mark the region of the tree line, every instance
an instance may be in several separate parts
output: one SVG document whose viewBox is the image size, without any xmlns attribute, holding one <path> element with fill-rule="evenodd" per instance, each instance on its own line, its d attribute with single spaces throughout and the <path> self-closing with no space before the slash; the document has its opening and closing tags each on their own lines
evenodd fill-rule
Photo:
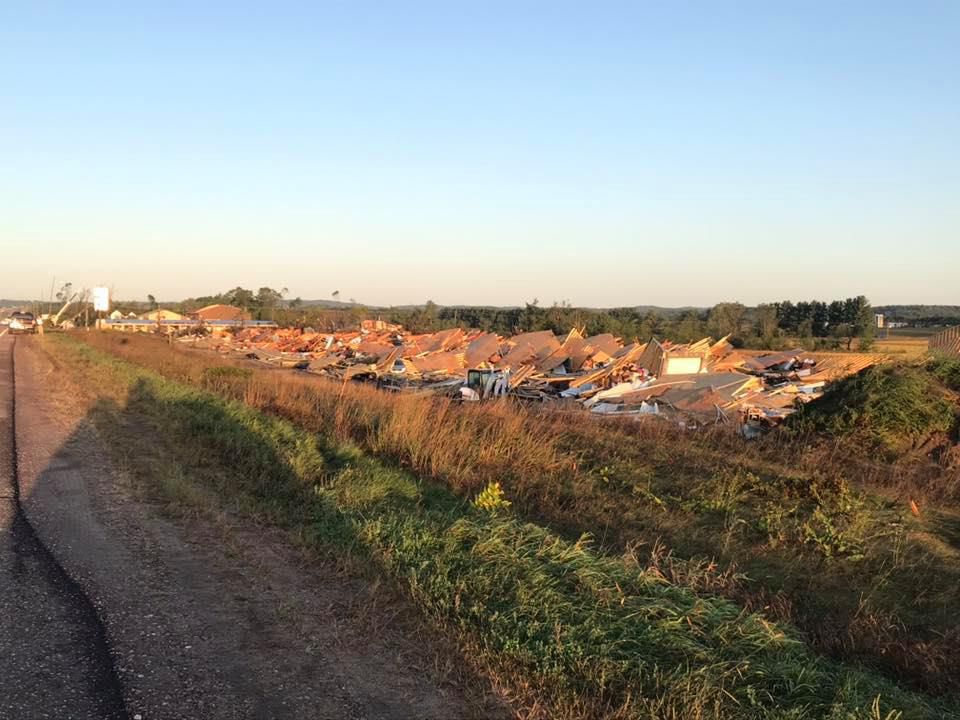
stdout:
<svg viewBox="0 0 960 720">
<path fill-rule="evenodd" d="M 599 310 L 573 307 L 565 302 L 543 307 L 535 300 L 518 308 L 439 306 L 430 301 L 418 308 L 389 311 L 387 318 L 417 332 L 429 332 L 451 327 L 473 327 L 502 334 L 546 330 L 562 335 L 575 326 L 589 335 L 611 333 L 626 339 L 646 340 L 652 337 L 666 338 L 678 342 L 690 342 L 709 335 L 715 338 L 729 336 L 734 345 L 776 349 L 795 342 L 808 347 L 851 347 L 855 339 L 864 350 L 872 344 L 874 333 L 874 313 L 866 297 L 858 296 L 829 302 L 815 300 L 796 302 L 786 300 L 750 308 L 738 302 L 724 302 L 707 309 L 692 309 L 681 311 L 656 311 L 625 307 Z"/>
<path fill-rule="evenodd" d="M 590 335 L 611 333 L 627 340 L 645 341 L 654 336 L 678 342 L 691 342 L 706 336 L 717 338 L 728 336 L 734 345 L 776 349 L 798 344 L 808 348 L 851 348 L 855 340 L 864 350 L 873 342 L 874 312 L 866 297 L 860 296 L 830 301 L 783 301 L 748 307 L 738 302 L 722 302 L 710 308 L 675 310 L 653 310 L 631 307 L 596 309 L 575 307 L 566 302 L 543 305 L 536 299 L 516 307 L 442 306 L 428 300 L 423 305 L 414 307 L 370 309 L 358 303 L 333 307 L 305 306 L 299 298 L 287 299 L 287 289 L 259 288 L 256 292 L 239 286 L 225 292 L 186 300 L 179 304 L 179 311 L 189 312 L 205 305 L 221 303 L 243 308 L 256 319 L 271 319 L 282 325 L 329 331 L 355 329 L 363 318 L 378 318 L 401 325 L 413 332 L 423 333 L 456 327 L 476 328 L 505 335 L 548 329 L 559 335 L 575 327 Z"/>
</svg>

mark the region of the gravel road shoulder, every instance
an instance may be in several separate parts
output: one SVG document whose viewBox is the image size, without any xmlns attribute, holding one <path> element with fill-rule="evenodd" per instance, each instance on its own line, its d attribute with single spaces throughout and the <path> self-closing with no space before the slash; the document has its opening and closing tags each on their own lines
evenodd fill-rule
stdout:
<svg viewBox="0 0 960 720">
<path fill-rule="evenodd" d="M 71 384 L 34 338 L 17 345 L 17 421 L 23 506 L 28 517 L 56 557 L 92 598 L 106 626 L 130 715 L 151 718 L 448 718 L 502 715 L 505 707 L 483 689 L 483 682 L 458 666 L 452 650 L 426 636 L 396 594 L 325 562 L 306 559 L 282 533 L 222 515 L 218 521 L 203 517 L 170 518 L 137 496 L 110 458 L 105 443 L 123 443 L 124 437 L 104 438 L 89 419 L 90 398 Z"/>
</svg>

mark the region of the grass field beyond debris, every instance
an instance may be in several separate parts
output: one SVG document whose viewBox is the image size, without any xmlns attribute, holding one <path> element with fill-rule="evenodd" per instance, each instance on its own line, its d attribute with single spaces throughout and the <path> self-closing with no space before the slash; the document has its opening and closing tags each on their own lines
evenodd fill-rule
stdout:
<svg viewBox="0 0 960 720">
<path fill-rule="evenodd" d="M 890 718 L 938 718 L 957 713 L 951 704 L 899 688 L 877 674 L 816 656 L 797 631 L 721 597 L 673 581 L 631 552 L 619 557 L 599 552 L 586 537 L 576 542 L 517 516 L 491 487 L 480 504 L 467 501 L 475 492 L 459 495 L 378 458 L 334 432 L 317 432 L 230 398 L 251 382 L 249 371 L 201 368 L 193 379 L 207 390 L 111 357 L 67 337 L 49 339 L 63 360 L 91 384 L 121 395 L 127 411 L 138 412 L 183 443 L 197 444 L 231 470 L 232 481 L 214 489 L 226 499 L 243 498 L 243 506 L 320 548 L 364 557 L 390 576 L 442 630 L 456 638 L 471 660 L 497 679 L 519 707 L 545 717 L 700 718 Z M 176 353 L 153 343 L 154 357 L 175 373 Z"/>
</svg>

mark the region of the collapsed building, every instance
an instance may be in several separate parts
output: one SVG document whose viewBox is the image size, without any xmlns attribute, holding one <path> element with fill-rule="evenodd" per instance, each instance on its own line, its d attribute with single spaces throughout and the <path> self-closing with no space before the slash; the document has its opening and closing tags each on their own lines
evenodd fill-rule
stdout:
<svg viewBox="0 0 960 720">
<path fill-rule="evenodd" d="M 396 325 L 368 323 L 355 332 L 332 332 L 248 327 L 230 334 L 201 338 L 186 338 L 182 341 L 279 367 L 292 368 L 338 380 L 365 380 L 391 391 L 441 394 L 473 401 L 505 396 L 531 401 L 575 404 L 598 416 L 666 416 L 689 428 L 718 423 L 736 423 L 749 435 L 780 422 L 799 405 L 820 395 L 827 383 L 883 361 L 882 355 L 859 353 L 818 353 L 799 350 L 771 353 L 735 349 L 726 338 L 677 343 L 655 338 L 646 343 L 626 342 L 611 334 L 587 336 L 576 328 L 559 337 L 549 330 L 522 333 L 508 338 L 485 331 L 454 328 L 427 334 L 413 334 Z"/>
</svg>

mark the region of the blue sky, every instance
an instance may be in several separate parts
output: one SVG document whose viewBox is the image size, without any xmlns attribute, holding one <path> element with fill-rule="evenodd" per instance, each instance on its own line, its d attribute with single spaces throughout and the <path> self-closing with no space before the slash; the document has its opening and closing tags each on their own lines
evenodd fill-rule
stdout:
<svg viewBox="0 0 960 720">
<path fill-rule="evenodd" d="M 333 291 L 373 304 L 420 302 L 514 304 L 533 299 L 597 306 L 645 304 L 677 305 L 867 294 L 874 302 L 960 303 L 960 3 L 870 3 L 282 2 L 51 3 L 38 0 L 0 5 L 0 247 L 0 287 L 0 297 L 36 295 L 54 279 L 113 286 L 121 297 L 181 298 L 236 286 L 285 286 L 303 298 L 327 297 Z"/>
</svg>

